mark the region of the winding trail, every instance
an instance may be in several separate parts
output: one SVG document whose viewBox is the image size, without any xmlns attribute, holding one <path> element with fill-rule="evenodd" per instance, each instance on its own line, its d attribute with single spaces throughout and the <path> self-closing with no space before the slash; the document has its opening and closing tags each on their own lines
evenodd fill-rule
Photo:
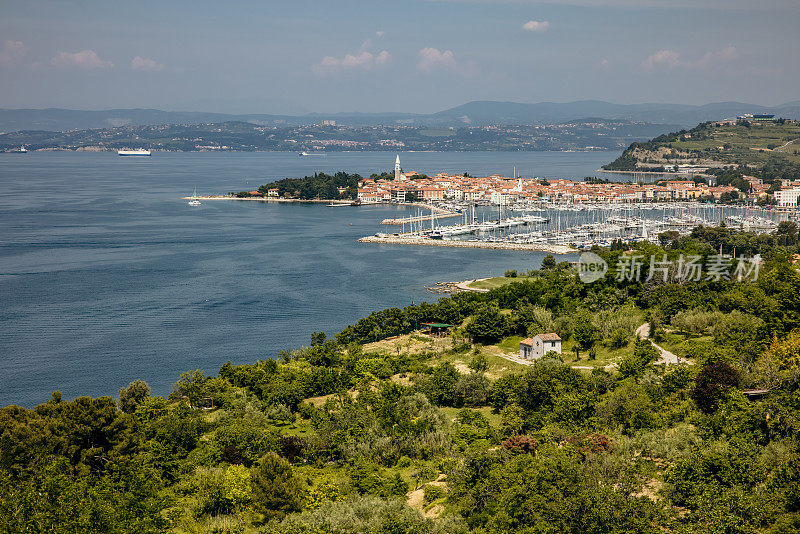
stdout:
<svg viewBox="0 0 800 534">
<path fill-rule="evenodd" d="M 644 323 L 635 330 L 636 335 L 642 339 L 649 339 L 654 348 L 659 352 L 660 358 L 654 363 L 659 364 L 676 365 L 680 363 L 687 363 L 686 360 L 683 360 L 673 353 L 659 346 L 649 338 L 650 331 L 650 327 L 649 323 Z"/>
</svg>

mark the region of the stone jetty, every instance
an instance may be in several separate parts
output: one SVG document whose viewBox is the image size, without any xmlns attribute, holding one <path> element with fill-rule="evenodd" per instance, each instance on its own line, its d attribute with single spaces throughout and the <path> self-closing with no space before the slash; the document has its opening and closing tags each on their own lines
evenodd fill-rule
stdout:
<svg viewBox="0 0 800 534">
<path fill-rule="evenodd" d="M 382 220 L 380 224 L 385 225 L 398 225 L 429 221 L 433 218 L 435 220 L 459 216 L 461 216 L 461 213 L 446 212 L 444 213 L 434 213 L 433 216 L 429 215 L 425 215 L 403 218 L 389 218 Z"/>
<path fill-rule="evenodd" d="M 569 246 L 549 244 L 527 243 L 516 243 L 481 241 L 470 241 L 442 240 L 419 237 L 411 237 L 389 236 L 385 237 L 371 236 L 359 238 L 358 242 L 369 243 L 374 243 L 408 245 L 437 246 L 459 248 L 474 248 L 500 250 L 529 251 L 537 251 L 546 252 L 554 254 L 565 254 L 578 252 L 579 251 Z"/>
</svg>

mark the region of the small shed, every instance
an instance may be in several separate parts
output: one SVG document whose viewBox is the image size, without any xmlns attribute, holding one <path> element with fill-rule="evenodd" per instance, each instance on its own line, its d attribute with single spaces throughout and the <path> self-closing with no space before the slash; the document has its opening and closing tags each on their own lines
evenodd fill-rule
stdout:
<svg viewBox="0 0 800 534">
<path fill-rule="evenodd" d="M 453 325 L 441 323 L 421 323 L 425 332 L 431 335 L 438 336 L 442 335 L 446 335 L 453 326 Z"/>
</svg>

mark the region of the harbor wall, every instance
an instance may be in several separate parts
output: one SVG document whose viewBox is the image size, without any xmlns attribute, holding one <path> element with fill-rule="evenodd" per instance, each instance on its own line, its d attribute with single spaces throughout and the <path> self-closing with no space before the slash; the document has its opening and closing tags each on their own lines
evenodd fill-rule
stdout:
<svg viewBox="0 0 800 534">
<path fill-rule="evenodd" d="M 414 237 L 387 237 L 367 236 L 359 239 L 358 242 L 369 243 L 411 245 L 436 246 L 458 248 L 474 248 L 500 250 L 531 251 L 535 251 L 546 252 L 554 254 L 563 254 L 576 253 L 579 251 L 569 246 L 562 245 L 527 243 L 512 243 L 481 241 L 464 241 L 442 240 Z"/>
</svg>

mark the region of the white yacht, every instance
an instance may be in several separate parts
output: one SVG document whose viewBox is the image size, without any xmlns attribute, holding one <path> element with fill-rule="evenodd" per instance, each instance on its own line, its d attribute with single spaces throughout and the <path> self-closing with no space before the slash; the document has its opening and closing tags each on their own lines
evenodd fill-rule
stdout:
<svg viewBox="0 0 800 534">
<path fill-rule="evenodd" d="M 118 150 L 118 156 L 151 156 L 151 151 L 144 149 L 134 149 L 132 150 L 124 149 L 122 150 Z"/>
<path fill-rule="evenodd" d="M 197 194 L 196 187 L 191 198 L 188 203 L 189 206 L 200 206 L 201 202 L 197 199 Z"/>
</svg>

